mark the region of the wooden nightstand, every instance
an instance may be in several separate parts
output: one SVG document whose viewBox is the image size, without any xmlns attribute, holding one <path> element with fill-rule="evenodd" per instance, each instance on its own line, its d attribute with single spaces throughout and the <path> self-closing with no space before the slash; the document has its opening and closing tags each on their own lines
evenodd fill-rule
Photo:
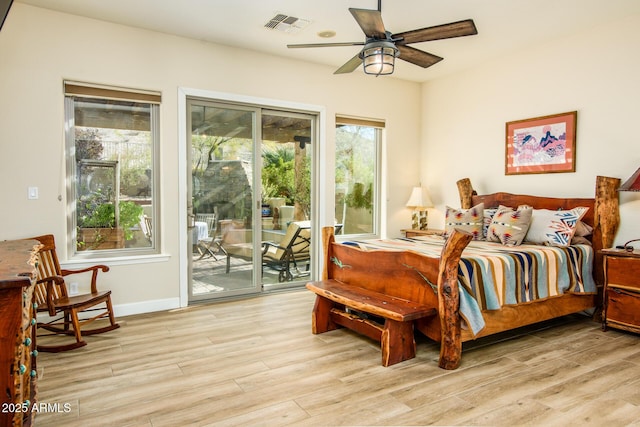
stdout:
<svg viewBox="0 0 640 427">
<path fill-rule="evenodd" d="M 640 250 L 629 252 L 622 249 L 615 249 L 611 248 L 600 251 L 604 256 L 605 281 L 603 299 L 602 327 L 603 331 L 610 327 L 640 333 Z"/>
<path fill-rule="evenodd" d="M 405 235 L 406 238 L 428 235 L 442 235 L 444 232 L 444 230 L 432 229 L 421 230 L 417 229 L 404 229 L 402 230 L 401 230 Z"/>
</svg>

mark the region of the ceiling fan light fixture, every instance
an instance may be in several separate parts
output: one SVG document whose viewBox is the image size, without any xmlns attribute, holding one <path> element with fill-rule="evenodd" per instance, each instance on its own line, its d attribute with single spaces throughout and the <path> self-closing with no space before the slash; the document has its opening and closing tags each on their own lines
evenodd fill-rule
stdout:
<svg viewBox="0 0 640 427">
<path fill-rule="evenodd" d="M 397 33 L 393 33 L 385 29 L 381 14 L 381 0 L 378 0 L 378 10 L 349 8 L 349 11 L 366 37 L 364 42 L 340 42 L 332 43 L 288 44 L 288 48 L 332 47 L 353 46 L 363 46 L 359 52 L 336 70 L 333 74 L 344 74 L 353 72 L 362 64 L 365 74 L 378 76 L 392 74 L 394 71 L 396 58 L 423 68 L 429 67 L 443 60 L 443 58 L 408 45 L 411 44 L 474 35 L 479 33 L 472 19 L 459 21 Z M 326 31 L 317 34 L 321 37 L 326 37 L 331 33 Z"/>
<path fill-rule="evenodd" d="M 363 64 L 365 74 L 376 75 L 388 75 L 393 73 L 395 64 L 395 58 L 399 55 L 399 51 L 393 42 L 386 41 L 374 41 L 376 42 L 367 43 L 361 53 Z"/>
</svg>

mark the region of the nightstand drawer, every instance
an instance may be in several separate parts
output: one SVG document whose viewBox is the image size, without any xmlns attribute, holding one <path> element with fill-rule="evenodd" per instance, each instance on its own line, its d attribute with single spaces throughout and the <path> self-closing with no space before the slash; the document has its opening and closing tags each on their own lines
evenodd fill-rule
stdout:
<svg viewBox="0 0 640 427">
<path fill-rule="evenodd" d="M 606 307 L 606 318 L 607 322 L 611 321 L 624 323 L 630 325 L 640 325 L 640 293 L 612 287 L 607 288 Z"/>
<path fill-rule="evenodd" d="M 622 285 L 626 287 L 630 287 L 640 289 L 640 262 L 635 258 L 618 257 L 608 256 L 606 272 L 607 276 L 607 283 L 610 285 Z"/>
</svg>

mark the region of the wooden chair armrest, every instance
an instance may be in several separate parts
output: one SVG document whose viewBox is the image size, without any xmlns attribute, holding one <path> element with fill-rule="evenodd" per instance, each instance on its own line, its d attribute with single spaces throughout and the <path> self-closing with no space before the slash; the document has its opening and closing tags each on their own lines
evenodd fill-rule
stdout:
<svg viewBox="0 0 640 427">
<path fill-rule="evenodd" d="M 76 270 L 63 269 L 61 272 L 62 276 L 66 276 L 68 275 L 88 272 L 92 272 L 91 285 L 91 293 L 97 293 L 97 279 L 98 271 L 108 272 L 111 269 L 105 265 L 95 265 L 93 266 Z"/>
<path fill-rule="evenodd" d="M 99 269 L 103 271 L 104 272 L 108 272 L 110 268 L 108 266 L 104 265 L 96 265 L 85 268 L 75 270 L 67 269 L 62 269 L 61 272 L 61 276 L 65 276 L 73 274 L 95 271 Z"/>
<path fill-rule="evenodd" d="M 64 296 L 67 296 L 66 284 L 62 276 L 57 275 L 55 276 L 51 276 L 37 280 L 36 284 L 46 283 L 46 296 L 48 311 L 50 316 L 55 316 L 56 310 L 54 304 L 54 295 L 55 293 L 53 288 L 54 284 L 56 284 L 61 287 Z"/>
</svg>

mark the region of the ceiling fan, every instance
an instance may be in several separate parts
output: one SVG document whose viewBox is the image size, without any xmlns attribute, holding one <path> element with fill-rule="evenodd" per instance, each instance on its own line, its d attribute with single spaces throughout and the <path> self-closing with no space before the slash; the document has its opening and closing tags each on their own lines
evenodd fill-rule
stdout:
<svg viewBox="0 0 640 427">
<path fill-rule="evenodd" d="M 378 10 L 348 8 L 366 36 L 365 42 L 350 42 L 303 44 L 288 44 L 287 48 L 301 48 L 347 46 L 364 46 L 360 52 L 335 71 L 334 74 L 350 73 L 363 63 L 365 73 L 379 75 L 392 74 L 394 66 L 394 61 L 396 57 L 424 68 L 431 66 L 442 60 L 443 58 L 407 45 L 410 44 L 478 34 L 474 22 L 470 19 L 394 34 L 385 29 L 381 15 L 381 0 L 378 0 Z"/>
</svg>

